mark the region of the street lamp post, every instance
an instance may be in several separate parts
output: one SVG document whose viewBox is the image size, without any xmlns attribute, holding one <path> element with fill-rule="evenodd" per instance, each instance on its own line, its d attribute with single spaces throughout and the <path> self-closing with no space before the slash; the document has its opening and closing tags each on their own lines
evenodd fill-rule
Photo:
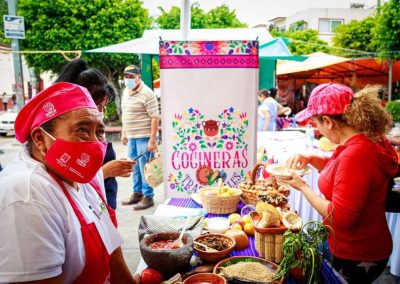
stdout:
<svg viewBox="0 0 400 284">
<path fill-rule="evenodd" d="M 19 52 L 19 40 L 15 38 L 12 38 L 11 49 L 12 47 L 13 56 L 14 70 L 15 80 L 15 84 L 16 100 L 18 108 L 20 109 L 23 107 L 24 103 L 24 91 L 23 76 L 21 60 L 21 56 Z M 8 0 L 8 11 L 9 15 L 17 15 L 17 0 Z"/>
</svg>

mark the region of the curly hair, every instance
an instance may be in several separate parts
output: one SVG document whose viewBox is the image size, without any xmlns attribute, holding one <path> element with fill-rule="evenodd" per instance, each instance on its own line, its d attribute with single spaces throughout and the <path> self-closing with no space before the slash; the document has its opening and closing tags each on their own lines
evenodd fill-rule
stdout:
<svg viewBox="0 0 400 284">
<path fill-rule="evenodd" d="M 366 87 L 355 93 L 351 104 L 347 107 L 343 116 L 347 124 L 362 132 L 373 141 L 378 141 L 383 139 L 393 125 L 392 115 L 386 111 L 384 107 L 383 107 L 379 98 L 379 94 L 382 90 L 382 87 L 377 85 L 371 86 L 367 85 Z"/>
<path fill-rule="evenodd" d="M 333 115 L 326 115 L 336 121 L 339 125 L 344 123 L 363 133 L 371 140 L 376 142 L 385 138 L 385 136 L 393 125 L 393 120 L 391 114 L 385 110 L 381 103 L 379 96 L 380 92 L 382 92 L 382 87 L 378 85 L 372 85 L 374 86 L 367 85 L 366 87 L 355 93 L 350 104 L 346 108 L 343 114 Z M 321 121 L 323 116 L 324 115 L 317 115 L 316 118 Z"/>
<path fill-rule="evenodd" d="M 383 139 L 393 125 L 392 117 L 383 107 L 379 98 L 379 93 L 382 91 L 382 87 L 375 85 L 371 86 L 367 85 L 366 87 L 355 93 L 351 103 L 346 108 L 343 114 L 332 118 L 343 122 L 363 133 L 373 141 L 379 141 Z"/>
</svg>

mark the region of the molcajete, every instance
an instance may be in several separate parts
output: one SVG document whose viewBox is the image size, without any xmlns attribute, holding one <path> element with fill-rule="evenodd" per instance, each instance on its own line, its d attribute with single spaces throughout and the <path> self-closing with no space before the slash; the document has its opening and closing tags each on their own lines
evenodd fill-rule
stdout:
<svg viewBox="0 0 400 284">
<path fill-rule="evenodd" d="M 163 241 L 174 240 L 178 239 L 180 232 L 163 232 L 149 235 L 144 237 L 140 243 L 140 249 L 143 259 L 149 267 L 155 268 L 163 273 L 166 278 L 180 272 L 184 271 L 188 269 L 191 257 L 193 253 L 193 240 L 191 236 L 187 233 L 184 234 L 182 239 L 184 246 L 180 248 L 175 249 L 161 250 L 157 250 L 150 248 L 150 245 L 156 242 Z"/>
</svg>

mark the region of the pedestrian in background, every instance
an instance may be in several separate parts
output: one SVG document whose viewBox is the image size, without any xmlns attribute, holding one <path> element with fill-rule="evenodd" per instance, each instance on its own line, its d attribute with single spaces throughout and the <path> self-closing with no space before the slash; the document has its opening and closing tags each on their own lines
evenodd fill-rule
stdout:
<svg viewBox="0 0 400 284">
<path fill-rule="evenodd" d="M 16 104 L 16 94 L 13 94 L 12 96 L 13 106 L 17 105 Z"/>
<path fill-rule="evenodd" d="M 150 152 L 157 152 L 157 134 L 159 122 L 159 112 L 157 99 L 154 93 L 141 79 L 141 72 L 140 68 L 134 65 L 128 65 L 124 71 L 124 79 L 126 88 L 123 95 L 122 102 L 122 126 L 121 141 L 124 145 L 128 145 L 128 157 L 133 160 L 143 154 L 138 160 L 134 168 L 133 179 L 133 193 L 129 199 L 121 203 L 124 205 L 135 205 L 133 210 L 142 210 L 154 206 L 154 202 L 153 198 L 154 194 L 153 188 L 148 184 L 144 177 L 144 167 L 150 158 Z"/>
<path fill-rule="evenodd" d="M 279 107 L 277 103 L 269 90 L 264 89 L 259 91 L 258 96 L 258 100 L 260 104 L 258 108 L 258 131 L 276 131 L 276 120 L 278 113 Z"/>
<path fill-rule="evenodd" d="M 5 91 L 2 96 L 2 102 L 4 106 L 4 110 L 7 111 L 8 99 L 9 99 Z"/>
</svg>

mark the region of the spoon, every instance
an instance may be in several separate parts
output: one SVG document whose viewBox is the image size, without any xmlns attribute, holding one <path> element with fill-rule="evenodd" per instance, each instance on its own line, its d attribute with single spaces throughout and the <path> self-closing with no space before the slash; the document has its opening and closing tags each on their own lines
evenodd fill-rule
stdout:
<svg viewBox="0 0 400 284">
<path fill-rule="evenodd" d="M 219 251 L 213 248 L 211 248 L 199 242 L 195 241 L 194 240 L 194 244 L 204 247 L 206 250 L 206 251 L 211 252 L 217 252 Z"/>
<path fill-rule="evenodd" d="M 180 234 L 178 238 L 172 243 L 172 247 L 175 248 L 179 248 L 184 246 L 184 244 L 182 240 L 184 234 L 186 230 L 190 220 L 190 218 L 188 217 L 185 222 L 182 229 Z"/>
</svg>

